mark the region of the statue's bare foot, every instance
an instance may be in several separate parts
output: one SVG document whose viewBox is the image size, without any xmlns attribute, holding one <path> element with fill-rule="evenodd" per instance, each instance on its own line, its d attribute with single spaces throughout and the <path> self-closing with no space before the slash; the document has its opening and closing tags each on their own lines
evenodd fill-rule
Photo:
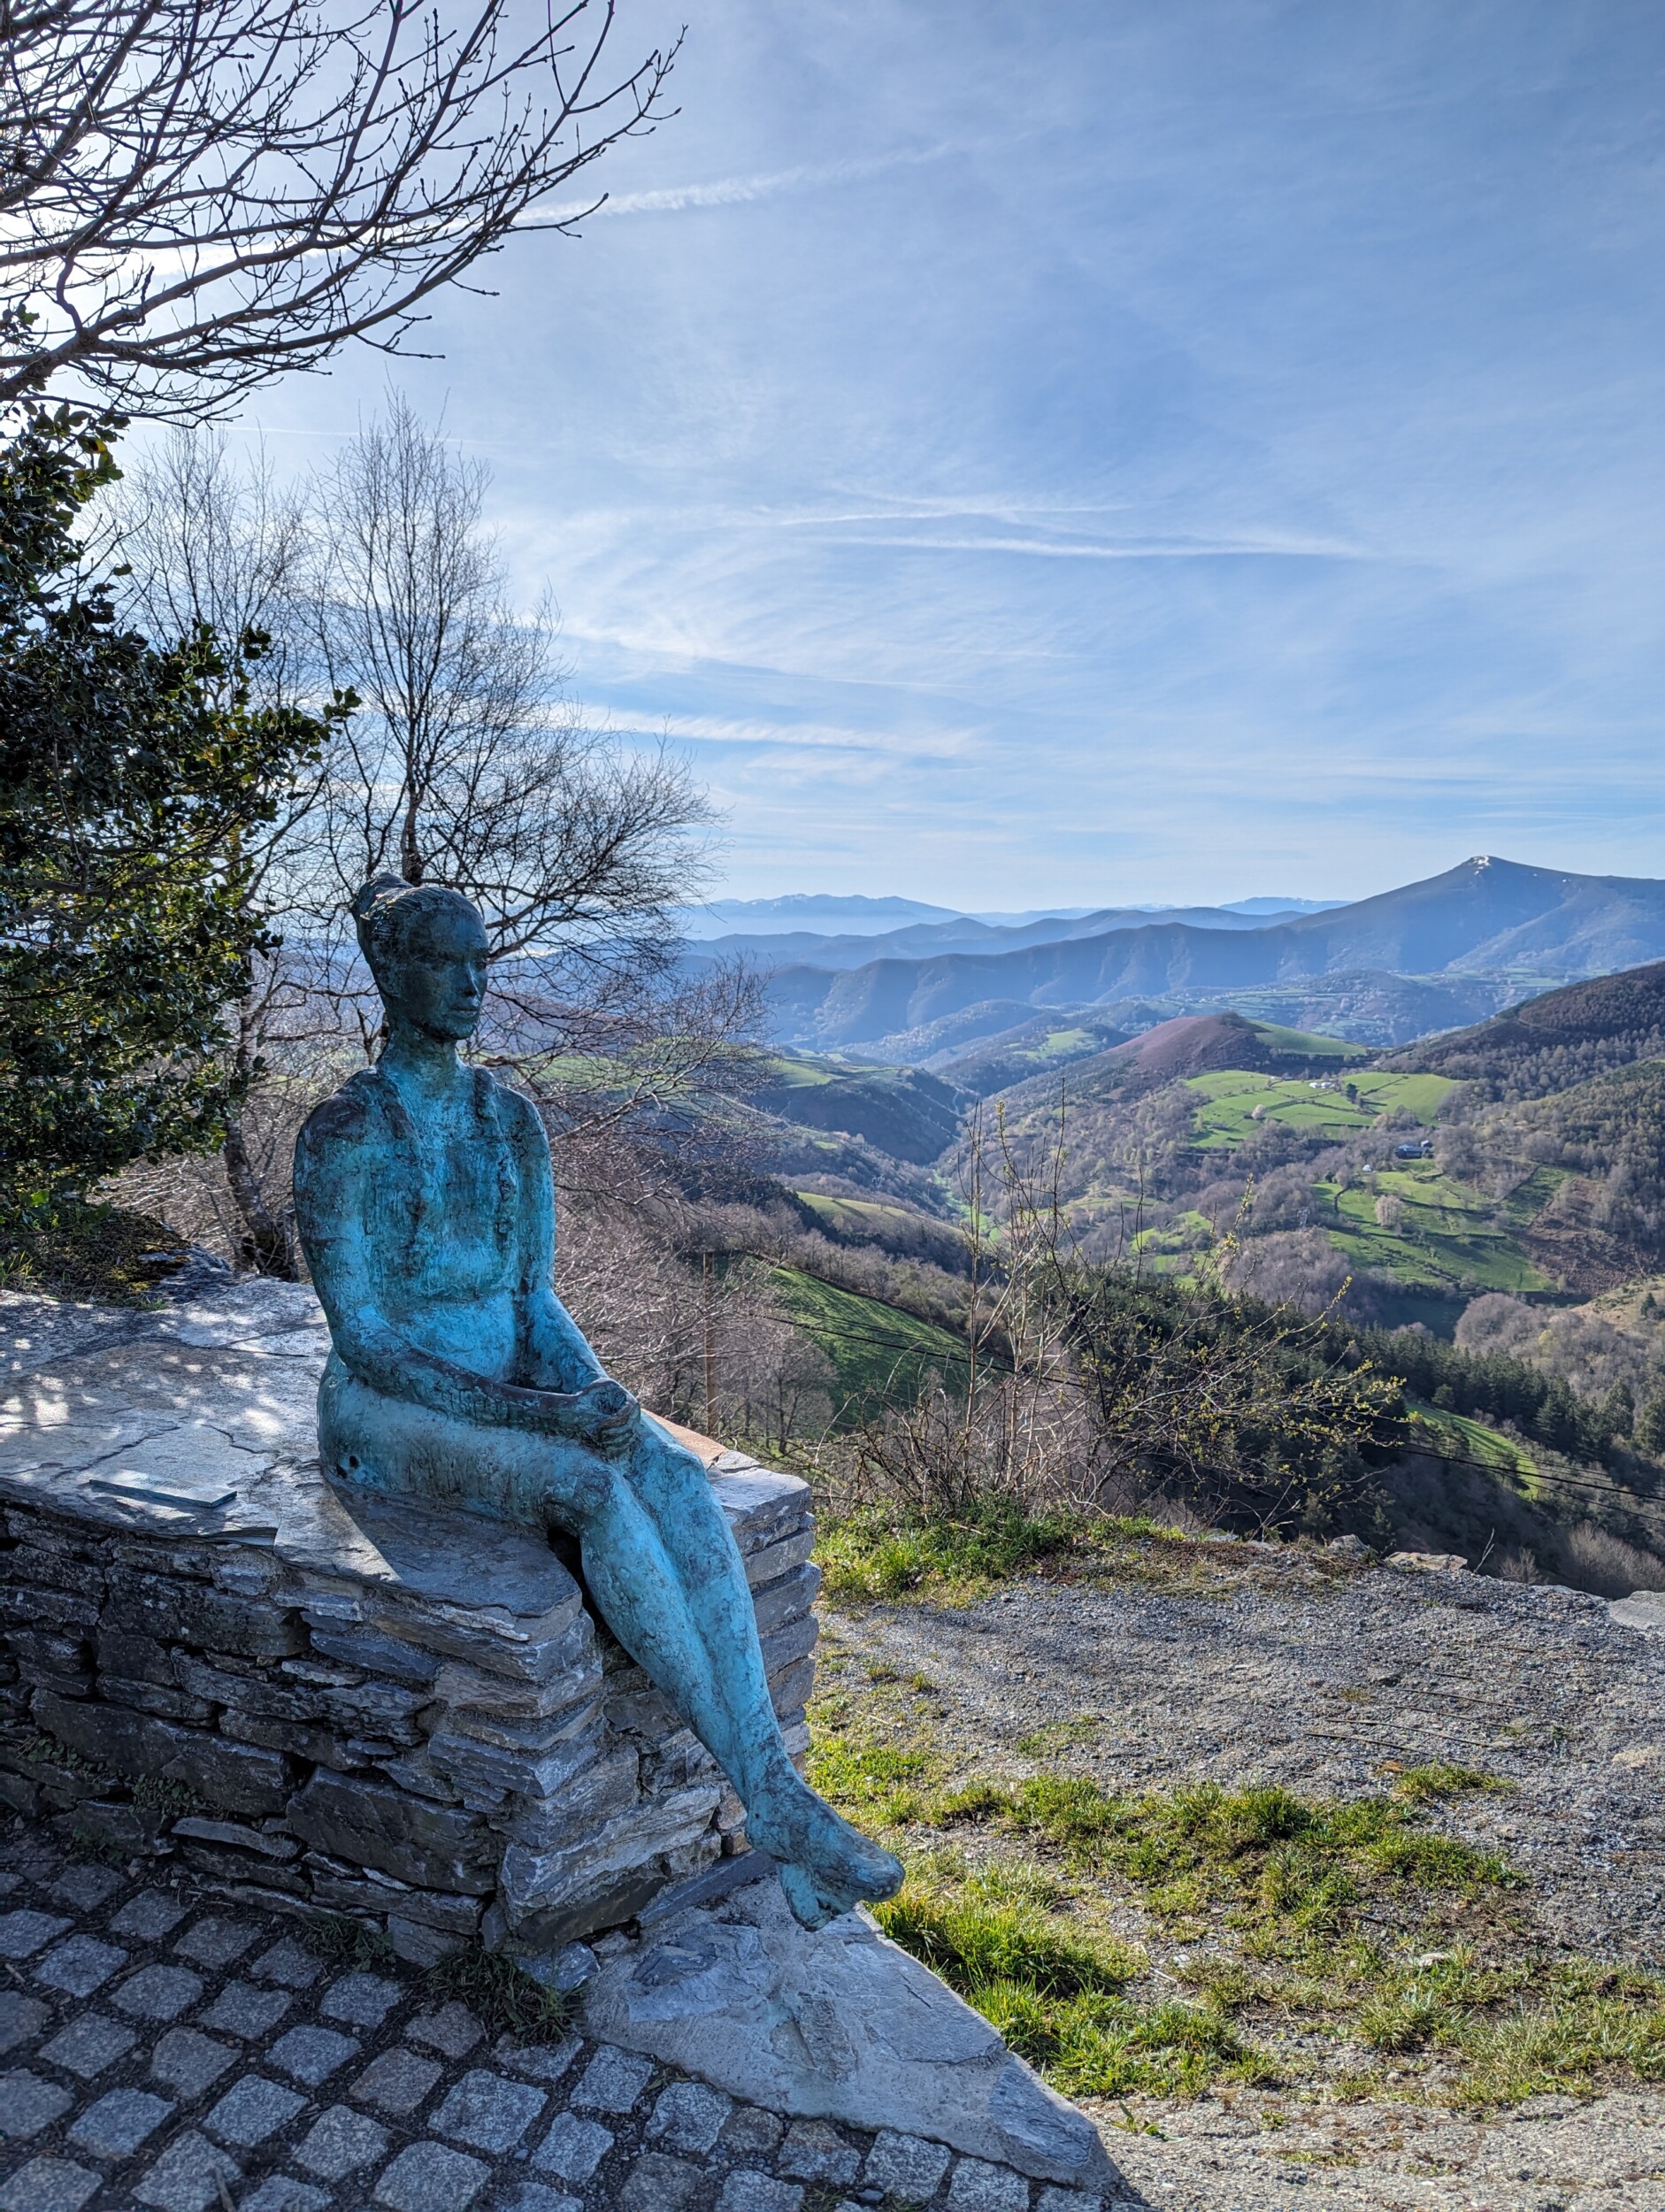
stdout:
<svg viewBox="0 0 1665 2212">
<path fill-rule="evenodd" d="M 793 1771 L 777 1787 L 756 1793 L 747 1817 L 750 1840 L 777 1860 L 784 1892 L 796 1917 L 807 1927 L 817 1928 L 864 1901 L 880 1901 L 894 1894 L 905 1878 L 900 1860 L 847 1823 Z"/>
</svg>

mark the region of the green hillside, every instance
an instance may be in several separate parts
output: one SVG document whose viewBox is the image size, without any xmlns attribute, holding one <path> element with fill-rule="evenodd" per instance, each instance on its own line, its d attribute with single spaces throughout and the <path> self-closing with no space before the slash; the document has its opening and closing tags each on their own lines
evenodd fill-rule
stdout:
<svg viewBox="0 0 1665 2212">
<path fill-rule="evenodd" d="M 834 1286 L 794 1268 L 771 1268 L 768 1278 L 788 1318 L 816 1341 L 834 1367 L 835 1426 L 845 1426 L 879 1416 L 886 1405 L 913 1399 L 932 1374 L 963 1380 L 966 1363 L 965 1341 L 948 1331 L 894 1306 Z"/>
<path fill-rule="evenodd" d="M 1408 1112 L 1424 1126 L 1432 1127 L 1440 1102 L 1456 1086 L 1453 1080 L 1437 1075 L 1374 1072 L 1287 1079 L 1247 1071 L 1224 1070 L 1192 1077 L 1185 1087 L 1201 1100 L 1193 1115 L 1196 1145 L 1201 1150 L 1236 1149 L 1257 1125 L 1270 1120 L 1339 1141 L 1366 1128 L 1389 1111 Z"/>
<path fill-rule="evenodd" d="M 912 1067 L 853 1065 L 806 1055 L 779 1056 L 771 1060 L 767 1082 L 753 1094 L 754 1103 L 764 1112 L 808 1128 L 859 1137 L 896 1158 L 919 1166 L 937 1158 L 958 1134 L 960 1100 L 951 1086 Z"/>
<path fill-rule="evenodd" d="M 1435 1161 L 1397 1162 L 1377 1171 L 1365 1187 L 1337 1191 L 1331 1184 L 1315 1184 L 1315 1196 L 1328 1200 L 1334 1214 L 1317 1217 L 1333 1244 L 1355 1263 L 1412 1288 L 1454 1295 L 1459 1290 L 1524 1292 L 1552 1290 L 1554 1284 L 1530 1259 L 1518 1237 L 1538 1208 L 1529 1199 L 1523 1209 L 1503 1206 L 1443 1174 Z M 1384 1198 L 1399 1202 L 1403 1212 L 1390 1228 L 1377 1221 L 1377 1202 Z"/>
</svg>

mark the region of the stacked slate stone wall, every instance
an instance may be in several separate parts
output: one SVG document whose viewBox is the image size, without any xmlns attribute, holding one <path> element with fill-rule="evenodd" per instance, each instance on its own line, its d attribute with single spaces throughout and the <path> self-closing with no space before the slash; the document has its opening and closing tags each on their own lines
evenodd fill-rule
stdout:
<svg viewBox="0 0 1665 2212">
<path fill-rule="evenodd" d="M 171 1511 L 143 1468 L 98 1482 L 108 1455 L 82 1469 L 0 1469 L 4 1535 L 0 1540 L 0 1801 L 133 1855 L 178 1855 L 197 1875 L 246 1903 L 348 1916 L 385 1930 L 402 1955 L 422 1963 L 474 1939 L 532 1959 L 628 1918 L 662 1890 L 746 1849 L 740 1806 L 705 1751 L 587 1611 L 574 1577 L 546 1545 L 472 1517 L 354 1497 L 303 1463 L 268 1461 L 211 1535 L 203 1512 L 182 1511 L 165 1534 L 148 1526 Z M 805 1486 L 728 1454 L 711 1476 L 748 1564 L 776 1705 L 799 1752 L 815 1641 L 812 1532 Z M 210 1460 L 221 1439 L 196 1430 Z"/>
</svg>

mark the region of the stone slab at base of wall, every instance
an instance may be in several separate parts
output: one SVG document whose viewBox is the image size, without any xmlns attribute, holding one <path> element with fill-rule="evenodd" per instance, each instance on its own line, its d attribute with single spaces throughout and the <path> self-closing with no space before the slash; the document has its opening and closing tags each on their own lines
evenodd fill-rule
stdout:
<svg viewBox="0 0 1665 2212">
<path fill-rule="evenodd" d="M 596 2039 L 643 2054 L 783 2114 L 932 2139 L 1039 2179 L 1095 2192 L 1116 2180 L 1097 2131 L 1007 2048 L 998 2032 L 859 1911 L 811 1933 L 794 1920 L 773 1879 L 737 1887 L 718 1902 L 656 1916 L 636 1942 L 614 1941 L 583 1995 L 583 2025 Z"/>
<path fill-rule="evenodd" d="M 248 1901 L 343 1915 L 383 1927 L 403 1956 L 425 1963 L 470 1940 L 533 1955 L 630 1918 L 658 1893 L 744 1847 L 741 1809 L 708 1754 L 587 1610 L 572 1572 L 545 1542 L 488 1520 L 380 1498 L 325 1479 L 315 1460 L 315 1392 L 328 1344 L 315 1297 L 296 1286 L 225 1282 L 154 1313 L 102 1313 L 11 1294 L 0 1302 L 12 1342 L 10 1395 L 0 1419 L 0 1803 L 132 1851 L 180 1855 L 196 1874 Z M 730 1452 L 710 1471 L 751 1578 L 777 1709 L 799 1747 L 815 1641 L 808 1488 Z"/>
</svg>

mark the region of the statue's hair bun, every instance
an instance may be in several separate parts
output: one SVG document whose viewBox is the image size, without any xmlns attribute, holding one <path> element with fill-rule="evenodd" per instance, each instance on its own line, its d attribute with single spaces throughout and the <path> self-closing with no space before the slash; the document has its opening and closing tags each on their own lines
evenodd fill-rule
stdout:
<svg viewBox="0 0 1665 2212">
<path fill-rule="evenodd" d="M 351 899 L 349 910 L 354 919 L 358 942 L 366 958 L 373 960 L 378 941 L 383 936 L 390 909 L 399 898 L 417 888 L 402 877 L 389 872 L 380 872 L 366 881 Z"/>
</svg>

